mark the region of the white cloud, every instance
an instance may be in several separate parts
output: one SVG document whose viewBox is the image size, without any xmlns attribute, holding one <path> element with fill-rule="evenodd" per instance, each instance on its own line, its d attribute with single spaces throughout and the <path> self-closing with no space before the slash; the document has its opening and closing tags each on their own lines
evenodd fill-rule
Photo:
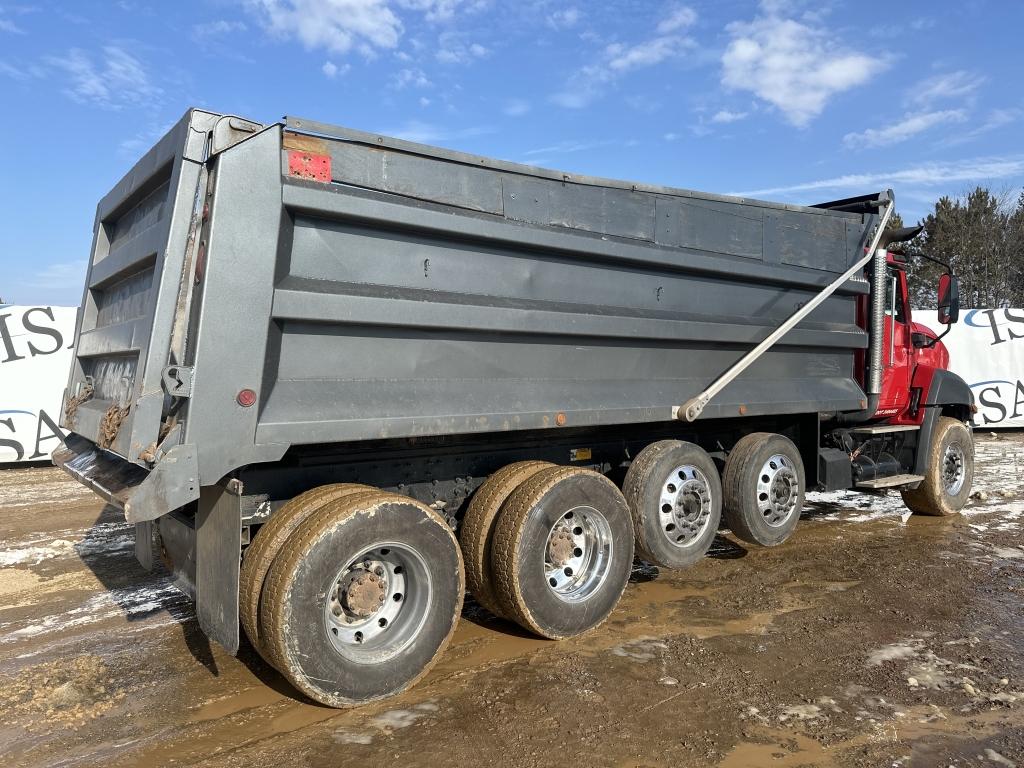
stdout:
<svg viewBox="0 0 1024 768">
<path fill-rule="evenodd" d="M 656 65 L 670 58 L 678 55 L 684 50 L 694 47 L 695 43 L 692 39 L 673 36 L 657 37 L 632 46 L 624 46 L 620 44 L 614 44 L 607 47 L 606 52 L 608 56 L 607 67 L 616 72 L 627 72 L 634 69 Z"/>
<path fill-rule="evenodd" d="M 392 86 L 397 89 L 401 90 L 407 87 L 424 88 L 432 87 L 433 83 L 429 79 L 423 70 L 418 68 L 405 68 L 396 73 L 392 79 Z"/>
<path fill-rule="evenodd" d="M 1022 116 L 1022 110 L 1014 108 L 991 110 L 982 122 L 967 130 L 960 131 L 939 142 L 940 146 L 948 147 L 968 143 L 989 132 L 1019 121 Z"/>
<path fill-rule="evenodd" d="M 428 22 L 440 22 L 447 21 L 455 16 L 456 11 L 464 9 L 468 12 L 480 11 L 490 4 L 485 0 L 398 0 L 398 6 L 407 9 L 422 12 Z"/>
<path fill-rule="evenodd" d="M 338 75 L 343 76 L 348 73 L 352 66 L 346 63 L 339 66 L 328 60 L 321 67 L 323 74 L 330 79 L 335 79 Z"/>
<path fill-rule="evenodd" d="M 296 38 L 308 49 L 324 49 L 331 53 L 344 54 L 356 46 L 369 53 L 375 48 L 393 49 L 397 44 L 403 29 L 400 19 L 388 6 L 387 0 L 245 0 L 245 5 L 258 16 L 262 25 L 273 35 L 286 39 Z"/>
<path fill-rule="evenodd" d="M 736 122 L 744 119 L 748 116 L 748 112 L 739 112 L 727 110 L 720 110 L 711 117 L 711 122 L 722 124 L 726 124 Z"/>
<path fill-rule="evenodd" d="M 679 6 L 672 11 L 657 24 L 657 32 L 662 35 L 666 35 L 691 26 L 697 21 L 697 13 L 691 8 L 687 6 Z"/>
<path fill-rule="evenodd" d="M 568 8 L 556 11 L 547 17 L 547 24 L 554 29 L 559 30 L 569 29 L 575 27 L 583 17 L 582 11 L 575 7 Z"/>
<path fill-rule="evenodd" d="M 959 70 L 949 73 L 941 74 L 925 79 L 911 89 L 910 98 L 911 103 L 923 106 L 929 105 L 936 101 L 942 100 L 961 99 L 969 97 L 986 81 L 983 76 L 963 70 Z"/>
<path fill-rule="evenodd" d="M 40 267 L 35 261 L 30 269 L 26 268 L 23 273 L 5 281 L 3 299 L 9 302 L 24 304 L 45 304 L 77 306 L 81 301 L 87 263 L 86 259 L 54 263 Z"/>
<path fill-rule="evenodd" d="M 563 154 L 569 154 L 608 146 L 618 143 L 611 140 L 591 140 L 587 141 L 564 141 L 553 145 L 525 151 L 524 156 L 533 157 L 540 155 Z"/>
<path fill-rule="evenodd" d="M 514 98 L 506 101 L 502 109 L 503 113 L 512 117 L 517 117 L 525 115 L 530 111 L 531 107 L 530 103 L 523 99 Z"/>
<path fill-rule="evenodd" d="M 247 30 L 247 26 L 243 21 L 223 20 L 217 20 L 215 21 L 197 24 L 192 27 L 192 36 L 194 40 L 203 41 L 237 32 L 243 32 Z"/>
<path fill-rule="evenodd" d="M 18 27 L 13 21 L 0 17 L 0 32 L 5 32 L 13 34 L 25 34 L 23 30 Z"/>
<path fill-rule="evenodd" d="M 431 102 L 432 103 L 430 99 L 424 96 L 419 98 L 419 102 L 420 106 L 425 108 L 430 106 Z"/>
<path fill-rule="evenodd" d="M 663 135 L 664 140 L 668 142 L 673 142 L 678 140 L 682 138 L 680 134 L 673 132 L 668 132 Z"/>
<path fill-rule="evenodd" d="M 438 61 L 445 64 L 463 64 L 487 56 L 490 52 L 486 47 L 478 43 L 474 43 L 467 45 L 460 40 L 453 34 L 443 34 L 439 40 L 439 48 L 435 56 Z"/>
<path fill-rule="evenodd" d="M 448 141 L 474 137 L 493 132 L 492 128 L 480 126 L 449 129 L 434 124 L 413 120 L 406 122 L 403 126 L 380 132 L 384 135 L 419 143 L 442 143 Z"/>
<path fill-rule="evenodd" d="M 95 62 L 91 55 L 80 49 L 71 49 L 64 57 L 48 57 L 46 63 L 64 72 L 70 80 L 64 92 L 76 101 L 111 109 L 119 109 L 126 105 L 143 103 L 160 95 L 161 90 L 152 83 L 142 63 L 121 47 L 112 45 L 103 47 L 102 53 Z"/>
<path fill-rule="evenodd" d="M 902 185 L 933 186 L 947 184 L 1004 179 L 1024 176 L 1024 155 L 1011 155 L 1000 157 L 983 157 L 948 163 L 926 163 L 894 171 L 851 174 L 790 185 L 739 192 L 731 192 L 726 194 L 754 197 L 759 197 L 825 190 L 860 190 L 866 192 Z"/>
<path fill-rule="evenodd" d="M 598 98 L 608 85 L 612 84 L 620 77 L 634 70 L 655 66 L 671 59 L 679 58 L 698 47 L 696 41 L 690 37 L 678 34 L 669 34 L 654 37 L 635 44 L 614 43 L 606 46 L 596 62 L 583 66 L 570 75 L 562 89 L 551 96 L 551 101 L 566 108 L 577 109 L 586 107 Z"/>
<path fill-rule="evenodd" d="M 37 65 L 30 65 L 24 69 L 19 68 L 12 65 L 7 62 L 0 60 L 0 74 L 19 81 L 26 81 L 35 78 L 41 78 L 45 77 L 45 70 Z"/>
<path fill-rule="evenodd" d="M 888 124 L 881 128 L 871 128 L 859 133 L 852 132 L 844 135 L 843 142 L 848 148 L 869 148 L 893 145 L 907 140 L 938 125 L 963 122 L 968 118 L 965 110 L 946 110 L 907 115 L 902 119 Z"/>
<path fill-rule="evenodd" d="M 865 83 L 889 65 L 885 58 L 850 51 L 819 22 L 809 18 L 799 21 L 781 16 L 782 4 L 762 2 L 762 13 L 751 22 L 733 22 L 725 27 L 732 39 L 722 57 L 722 83 L 727 89 L 749 91 L 779 109 L 790 123 L 802 128 L 820 114 L 833 96 Z"/>
</svg>

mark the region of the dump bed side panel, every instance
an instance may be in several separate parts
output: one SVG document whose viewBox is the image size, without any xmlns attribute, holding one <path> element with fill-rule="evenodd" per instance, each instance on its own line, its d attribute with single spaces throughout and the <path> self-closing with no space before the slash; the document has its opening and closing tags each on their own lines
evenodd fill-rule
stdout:
<svg viewBox="0 0 1024 768">
<path fill-rule="evenodd" d="M 217 157 L 213 217 L 185 441 L 200 446 L 201 466 L 217 454 L 216 472 L 296 444 L 340 442 L 378 438 L 671 420 L 673 409 L 704 387 L 861 254 L 871 221 L 856 215 L 715 197 L 554 179 L 528 169 L 477 167 L 461 158 L 327 137 L 292 136 L 267 132 Z M 853 280 L 719 396 L 705 412 L 708 417 L 861 409 L 864 394 L 853 378 L 853 351 L 866 346 L 866 336 L 855 324 L 854 299 L 867 285 Z M 331 181 L 322 183 L 293 176 L 319 155 L 331 157 Z M 258 391 L 257 405 L 246 409 L 234 400 L 243 387 Z M 292 152 L 304 153 L 306 163 L 293 161 Z"/>
</svg>

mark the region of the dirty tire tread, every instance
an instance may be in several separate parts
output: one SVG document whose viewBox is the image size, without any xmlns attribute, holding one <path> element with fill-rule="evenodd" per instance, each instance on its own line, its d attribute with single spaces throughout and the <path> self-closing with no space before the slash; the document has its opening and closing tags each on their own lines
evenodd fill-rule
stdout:
<svg viewBox="0 0 1024 768">
<path fill-rule="evenodd" d="M 453 636 L 461 615 L 465 583 L 463 561 L 458 541 L 450 527 L 436 512 L 424 504 L 408 497 L 384 491 L 371 491 L 356 494 L 340 499 L 321 508 L 307 519 L 291 536 L 276 558 L 266 581 L 263 611 L 261 617 L 269 651 L 275 662 L 276 668 L 301 692 L 315 701 L 337 708 L 346 708 L 368 703 L 325 698 L 323 692 L 310 685 L 306 678 L 293 670 L 287 645 L 285 615 L 290 577 L 307 554 L 320 540 L 331 534 L 332 525 L 366 511 L 370 508 L 391 502 L 412 503 L 424 511 L 431 523 L 440 527 L 450 536 L 454 552 L 458 560 L 459 594 L 447 634 L 430 661 L 399 689 L 386 695 L 393 696 L 413 686 L 428 673 L 440 658 Z"/>
<path fill-rule="evenodd" d="M 647 446 L 630 466 L 625 478 L 622 490 L 630 509 L 635 533 L 635 555 L 648 562 L 656 562 L 656 557 L 648 547 L 643 522 L 643 508 L 642 499 L 644 487 L 650 482 L 651 475 L 657 462 L 678 443 L 674 440 L 662 440 Z"/>
<path fill-rule="evenodd" d="M 243 628 L 253 647 L 260 655 L 264 655 L 259 625 L 259 603 L 264 581 L 275 557 L 291 533 L 314 511 L 331 501 L 362 490 L 372 490 L 371 486 L 346 483 L 321 486 L 309 490 L 288 501 L 263 524 L 246 550 L 241 566 L 239 585 L 239 614 Z"/>
<path fill-rule="evenodd" d="M 753 534 L 743 517 L 735 511 L 729 501 L 740 496 L 742 482 L 747 473 L 747 467 L 759 444 L 771 437 L 771 433 L 759 432 L 746 435 L 737 442 L 730 453 L 722 474 L 723 495 L 725 500 L 723 507 L 723 516 L 729 529 L 739 538 L 745 541 L 752 541 Z"/>
<path fill-rule="evenodd" d="M 618 492 L 618 488 L 604 476 L 587 468 L 556 466 L 538 472 L 518 487 L 503 506 L 495 528 L 492 546 L 492 570 L 494 577 L 494 586 L 504 614 L 524 628 L 542 637 L 550 639 L 563 639 L 569 636 L 551 631 L 540 624 L 531 613 L 522 595 L 517 578 L 519 567 L 519 547 L 525 531 L 525 522 L 531 511 L 543 496 L 561 481 L 574 475 L 592 475 L 599 478 Z M 623 582 L 618 598 L 624 592 L 628 579 Z M 593 629 L 604 622 L 606 618 L 589 628 Z"/>
<path fill-rule="evenodd" d="M 759 432 L 749 434 L 740 439 L 729 454 L 722 476 L 723 502 L 722 516 L 728 527 L 737 537 L 746 542 L 763 546 L 774 546 L 786 540 L 793 530 L 779 541 L 768 543 L 759 540 L 758 534 L 748 524 L 746 518 L 737 507 L 738 501 L 743 498 L 743 484 L 749 474 L 751 464 L 754 460 L 758 450 L 765 441 L 775 438 L 781 438 L 792 444 L 787 438 L 776 433 Z M 803 503 L 806 493 L 806 480 L 804 480 L 801 503 Z M 800 509 L 795 516 L 799 520 Z M 795 457 L 800 458 L 798 450 Z"/>
<path fill-rule="evenodd" d="M 541 470 L 555 465 L 544 461 L 521 461 L 504 466 L 488 478 L 473 497 L 461 523 L 459 537 L 464 559 L 466 575 L 466 587 L 479 604 L 496 616 L 507 619 L 492 584 L 493 578 L 491 571 L 491 542 L 496 521 L 501 507 L 517 487 Z"/>
<path fill-rule="evenodd" d="M 325 504 L 312 511 L 291 533 L 289 537 L 279 549 L 265 577 L 258 611 L 259 633 L 263 658 L 275 668 L 284 673 L 280 663 L 280 651 L 283 641 L 282 627 L 279 620 L 279 614 L 283 607 L 280 603 L 283 576 L 280 569 L 275 567 L 284 551 L 297 541 L 308 541 L 311 533 L 322 529 L 325 522 L 339 509 L 358 508 L 359 504 L 376 501 L 378 497 L 388 499 L 398 495 L 374 489 L 347 495 Z M 272 604 L 276 613 L 269 611 Z"/>
<path fill-rule="evenodd" d="M 974 472 L 974 453 L 973 436 L 970 429 L 962 422 L 952 417 L 942 416 L 939 420 L 929 451 L 925 478 L 916 489 L 901 490 L 901 495 L 906 506 L 915 514 L 930 516 L 950 516 L 958 514 L 970 496 Z M 945 441 L 950 432 L 961 430 L 966 436 L 965 447 L 969 447 L 969 455 L 965 456 L 969 465 L 968 477 L 965 479 L 962 502 L 959 507 L 950 503 L 943 484 L 941 473 L 941 464 Z"/>
</svg>

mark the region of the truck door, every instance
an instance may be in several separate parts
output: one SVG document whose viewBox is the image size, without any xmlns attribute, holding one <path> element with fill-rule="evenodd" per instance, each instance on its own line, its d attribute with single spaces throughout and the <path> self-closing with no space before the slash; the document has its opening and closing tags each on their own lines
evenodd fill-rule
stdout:
<svg viewBox="0 0 1024 768">
<path fill-rule="evenodd" d="M 909 404 L 911 367 L 911 340 L 908 307 L 907 285 L 904 271 L 891 266 L 887 267 L 886 311 L 883 356 L 884 372 L 877 416 L 895 416 L 903 412 Z"/>
</svg>

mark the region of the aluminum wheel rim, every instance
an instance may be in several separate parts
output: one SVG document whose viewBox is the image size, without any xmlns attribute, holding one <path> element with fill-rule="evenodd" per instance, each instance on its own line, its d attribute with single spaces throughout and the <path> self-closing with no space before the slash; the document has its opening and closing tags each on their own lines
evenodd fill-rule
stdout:
<svg viewBox="0 0 1024 768">
<path fill-rule="evenodd" d="M 763 519 L 769 526 L 779 527 L 785 524 L 796 511 L 799 498 L 799 479 L 793 462 L 786 455 L 776 454 L 768 458 L 762 466 L 758 477 L 757 488 L 757 504 Z"/>
<path fill-rule="evenodd" d="M 567 511 L 552 525 L 547 537 L 543 567 L 545 581 L 550 591 L 561 600 L 568 603 L 578 603 L 586 600 L 599 590 L 607 576 L 613 545 L 610 525 L 602 513 L 591 506 L 578 506 Z"/>
<path fill-rule="evenodd" d="M 963 487 L 966 476 L 966 460 L 962 445 L 958 442 L 952 442 L 945 448 L 942 461 L 942 476 L 945 489 L 948 494 L 954 496 L 958 494 Z"/>
<path fill-rule="evenodd" d="M 329 583 L 325 592 L 324 626 L 327 637 L 336 651 L 349 660 L 361 664 L 378 664 L 399 655 L 418 635 L 427 617 L 431 601 L 432 585 L 425 559 L 416 549 L 406 544 L 380 542 L 368 548 L 342 568 Z"/>
<path fill-rule="evenodd" d="M 704 535 L 710 522 L 713 501 L 707 476 L 697 467 L 690 465 L 682 465 L 675 468 L 667 477 L 662 485 L 658 514 L 661 533 L 674 547 L 684 548 L 692 546 Z"/>
</svg>

